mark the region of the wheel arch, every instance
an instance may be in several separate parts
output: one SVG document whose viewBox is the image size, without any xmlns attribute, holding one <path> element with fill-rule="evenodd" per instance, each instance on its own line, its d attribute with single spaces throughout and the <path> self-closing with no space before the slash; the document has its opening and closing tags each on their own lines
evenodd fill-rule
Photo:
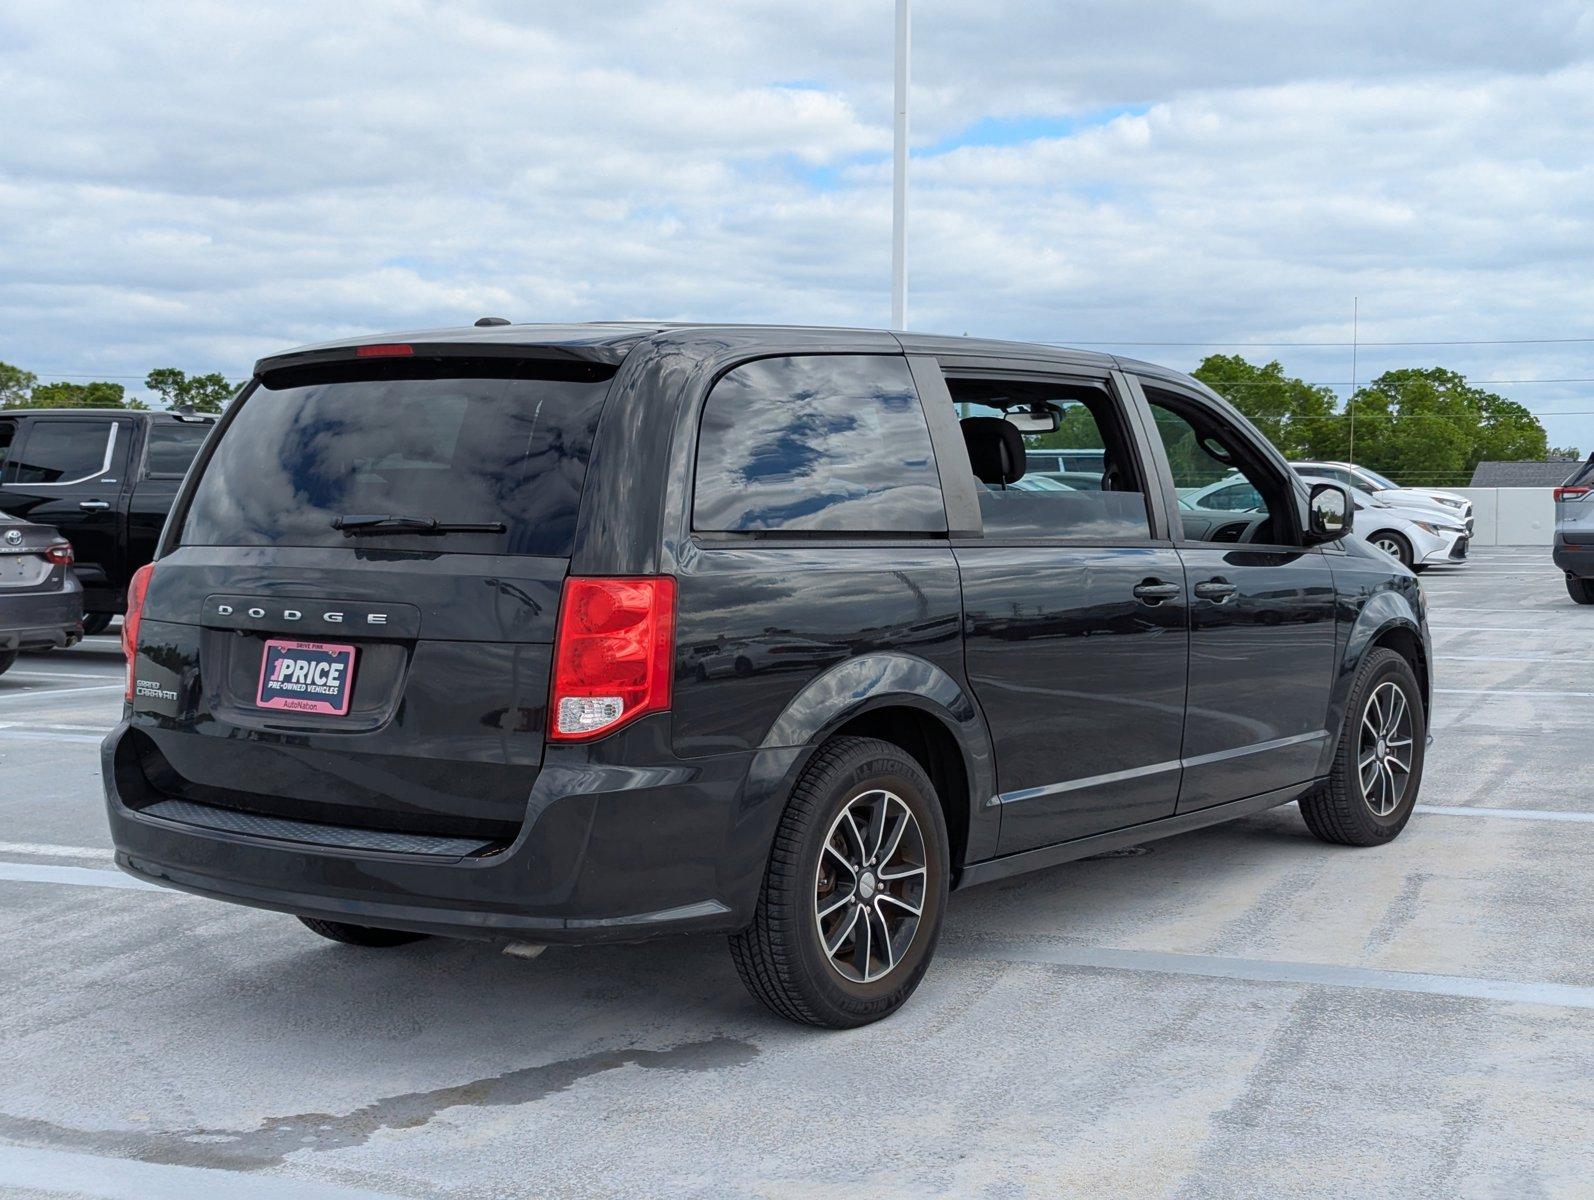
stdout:
<svg viewBox="0 0 1594 1200">
<path fill-rule="evenodd" d="M 1370 546 L 1381 535 L 1386 535 L 1392 537 L 1406 547 L 1407 555 L 1415 562 L 1416 549 L 1411 538 L 1399 530 L 1392 527 L 1378 526 L 1363 536 Z"/>
<path fill-rule="evenodd" d="M 1419 681 L 1425 713 L 1431 712 L 1432 702 L 1431 648 L 1424 620 L 1417 606 L 1417 585 L 1413 577 L 1408 588 L 1380 590 L 1368 599 L 1358 613 L 1347 638 L 1334 691 L 1330 729 L 1339 729 L 1356 675 L 1369 653 L 1374 649 L 1387 648 L 1401 654 L 1411 665 Z"/>
<path fill-rule="evenodd" d="M 909 654 L 883 653 L 847 660 L 814 679 L 794 698 L 773 725 L 760 750 L 802 747 L 784 782 L 788 795 L 815 751 L 827 740 L 840 734 L 873 737 L 898 745 L 921 765 L 937 789 L 947 821 L 954 882 L 964 863 L 994 854 L 1000 811 L 984 802 L 995 793 L 994 762 L 988 730 L 979 709 L 962 685 L 940 667 Z"/>
</svg>

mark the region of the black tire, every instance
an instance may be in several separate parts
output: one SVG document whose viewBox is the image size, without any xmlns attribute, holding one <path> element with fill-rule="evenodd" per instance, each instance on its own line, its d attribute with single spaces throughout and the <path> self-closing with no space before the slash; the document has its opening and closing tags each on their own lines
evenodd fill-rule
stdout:
<svg viewBox="0 0 1594 1200">
<path fill-rule="evenodd" d="M 84 614 L 83 623 L 84 636 L 94 636 L 104 633 L 108 628 L 115 614 L 94 612 Z"/>
<path fill-rule="evenodd" d="M 1396 838 L 1410 819 L 1420 788 L 1427 729 L 1420 685 L 1409 661 L 1393 650 L 1378 648 L 1366 655 L 1352 687 L 1329 779 L 1299 800 L 1299 809 L 1311 833 L 1327 843 L 1357 846 L 1380 845 Z M 1362 770 L 1364 721 L 1372 719 L 1374 694 L 1389 695 L 1384 685 L 1393 685 L 1404 697 L 1410 716 L 1408 768 L 1400 794 L 1384 793 L 1394 803 L 1388 812 L 1379 813 L 1380 802 L 1364 787 Z M 1374 770 L 1374 792 L 1381 783 L 1381 765 Z"/>
<path fill-rule="evenodd" d="M 0 652 L 0 675 L 2 675 L 14 665 L 18 658 L 19 652 L 15 650 Z"/>
<path fill-rule="evenodd" d="M 1404 567 L 1412 568 L 1414 556 L 1410 542 L 1401 534 L 1392 530 L 1380 530 L 1367 536 L 1367 542 L 1375 544 L 1383 540 L 1395 549 L 1392 556 L 1398 559 Z"/>
<path fill-rule="evenodd" d="M 1566 582 L 1568 594 L 1575 603 L 1582 605 L 1594 604 L 1594 579 L 1580 578 L 1567 573 Z"/>
<path fill-rule="evenodd" d="M 338 943 L 364 947 L 382 948 L 398 946 L 427 938 L 426 934 L 378 928 L 325 920 L 299 915 L 299 920 L 309 929 L 323 937 Z"/>
<path fill-rule="evenodd" d="M 938 940 L 948 889 L 949 867 L 945 818 L 933 786 L 915 760 L 895 744 L 875 739 L 839 736 L 824 744 L 803 773 L 778 827 L 752 924 L 729 939 L 738 972 L 750 993 L 775 1014 L 796 1022 L 837 1029 L 858 1027 L 887 1017 L 905 1003 L 924 977 Z M 867 812 L 870 798 L 888 795 L 912 814 L 923 862 L 922 892 L 915 926 L 884 927 L 881 943 L 889 948 L 894 936 L 905 941 L 882 974 L 870 981 L 871 949 L 864 947 L 862 979 L 846 978 L 820 941 L 823 922 L 818 911 L 824 889 L 827 843 L 833 836 L 848 845 L 840 827 L 845 811 Z M 865 914 L 880 911 L 885 889 L 865 888 L 862 875 L 842 900 Z M 844 876 L 836 870 L 834 886 L 839 894 Z M 876 852 L 888 832 L 883 822 Z M 882 854 L 879 867 L 893 860 Z M 862 874 L 875 878 L 868 866 Z"/>
</svg>

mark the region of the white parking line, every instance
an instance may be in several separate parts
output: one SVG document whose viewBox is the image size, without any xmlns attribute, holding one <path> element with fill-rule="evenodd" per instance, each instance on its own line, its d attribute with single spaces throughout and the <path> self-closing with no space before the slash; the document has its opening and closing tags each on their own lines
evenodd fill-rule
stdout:
<svg viewBox="0 0 1594 1200">
<path fill-rule="evenodd" d="M 69 672 L 38 672 L 13 670 L 5 674 L 7 679 L 75 680 L 101 680 L 119 678 L 121 672 L 93 671 Z"/>
<path fill-rule="evenodd" d="M 132 890 L 161 891 L 166 890 L 114 870 L 109 870 L 36 864 L 0 863 L 0 881 L 41 883 Z"/>
<path fill-rule="evenodd" d="M 1487 688 L 1483 689 L 1467 689 L 1439 688 L 1434 690 L 1437 695 L 1471 695 L 1497 697 L 1553 698 L 1578 699 L 1594 698 L 1594 692 L 1534 690 L 1518 690 Z"/>
<path fill-rule="evenodd" d="M 1428 805 L 1419 804 L 1414 807 L 1414 812 L 1432 815 L 1495 818 L 1538 821 L 1594 823 L 1594 812 L 1567 812 L 1550 810 L 1513 809 Z"/>
<path fill-rule="evenodd" d="M 1436 661 L 1517 663 L 1530 664 L 1548 664 L 1583 667 L 1594 666 L 1594 659 L 1569 659 L 1556 656 L 1534 655 L 1457 655 L 1442 654 L 1434 656 Z"/>
<path fill-rule="evenodd" d="M 39 857 L 53 857 L 104 860 L 109 860 L 112 852 L 105 849 L 86 847 L 78 847 L 55 844 L 21 843 L 0 842 L 0 854 L 21 854 Z"/>
<path fill-rule="evenodd" d="M 1523 982 L 1350 967 L 1327 964 L 1118 949 L 1004 941 L 982 941 L 961 937 L 948 949 L 955 957 L 1226 979 L 1426 994 L 1587 1009 L 1594 1009 L 1594 988 L 1546 982 Z"/>
<path fill-rule="evenodd" d="M 1594 632 L 1594 624 L 1589 625 L 1588 629 L 1544 627 L 1497 627 L 1449 626 L 1437 623 L 1430 623 L 1430 629 L 1434 634 L 1447 633 L 1477 633 L 1481 632 L 1531 635 L 1561 636 L 1573 633 Z"/>
<path fill-rule="evenodd" d="M 69 1151 L 7 1145 L 0 1147 L 0 1189 L 24 1189 L 42 1196 L 83 1196 L 103 1200 L 278 1200 L 289 1195 L 297 1200 L 399 1200 L 393 1195 L 271 1172 L 247 1173 L 233 1170 L 140 1161 Z"/>
<path fill-rule="evenodd" d="M 110 726 L 104 723 L 94 724 L 82 724 L 59 722 L 35 723 L 12 721 L 0 721 L 0 729 L 17 729 L 40 730 L 54 732 L 78 732 L 97 733 L 102 736 L 109 731 Z"/>
<path fill-rule="evenodd" d="M 1477 607 L 1444 605 L 1442 609 L 1443 613 L 1480 613 L 1523 616 L 1531 616 L 1551 613 L 1566 616 L 1575 611 L 1563 606 L 1551 608 L 1533 608 L 1529 607 L 1507 608 L 1481 608 Z"/>
<path fill-rule="evenodd" d="M 37 741 L 92 745 L 99 745 L 104 739 L 105 734 L 64 733 L 46 729 L 41 730 L 9 725 L 0 726 L 0 740 L 15 741 Z"/>
<path fill-rule="evenodd" d="M 0 692 L 0 701 L 87 692 L 120 691 L 125 690 L 125 683 L 110 684 L 71 688 L 51 688 Z"/>
</svg>

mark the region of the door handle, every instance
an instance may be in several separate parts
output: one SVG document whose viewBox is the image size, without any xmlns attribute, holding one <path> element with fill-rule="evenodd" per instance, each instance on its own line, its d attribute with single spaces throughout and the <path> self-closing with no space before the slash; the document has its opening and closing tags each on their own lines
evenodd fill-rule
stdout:
<svg viewBox="0 0 1594 1200">
<path fill-rule="evenodd" d="M 1166 582 L 1152 578 L 1145 581 L 1135 587 L 1132 592 L 1136 598 L 1149 605 L 1155 605 L 1178 596 L 1183 591 L 1179 584 Z"/>
<path fill-rule="evenodd" d="M 80 501 L 78 506 L 81 510 L 89 512 L 98 512 L 108 510 L 111 506 L 108 501 L 95 499 L 91 500 Z"/>
<path fill-rule="evenodd" d="M 1193 589 L 1194 593 L 1198 598 L 1221 602 L 1235 595 L 1238 591 L 1238 586 L 1220 578 L 1216 578 L 1211 580 L 1197 583 Z"/>
</svg>

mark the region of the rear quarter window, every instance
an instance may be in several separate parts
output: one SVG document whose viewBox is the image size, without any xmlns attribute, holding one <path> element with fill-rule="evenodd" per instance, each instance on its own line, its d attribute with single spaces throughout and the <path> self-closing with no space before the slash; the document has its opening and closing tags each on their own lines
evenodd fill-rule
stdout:
<svg viewBox="0 0 1594 1200">
<path fill-rule="evenodd" d="M 794 356 L 760 360 L 734 368 L 716 383 L 705 404 L 699 432 L 694 501 L 694 528 L 706 532 L 763 532 L 873 534 L 946 532 L 946 518 L 927 425 L 905 359 L 885 356 Z"/>
<path fill-rule="evenodd" d="M 240 398 L 195 490 L 180 534 L 183 545 L 324 546 L 552 556 L 570 555 L 592 438 L 614 368 L 595 364 L 463 359 L 415 360 L 300 370 L 262 379 Z M 332 524 L 336 518 L 359 515 L 414 517 L 446 523 L 504 524 L 504 531 L 452 533 L 442 537 L 395 531 L 350 538 Z"/>
<path fill-rule="evenodd" d="M 185 474 L 213 426 L 209 423 L 197 424 L 175 424 L 153 423 L 149 429 L 146 456 L 146 472 L 149 478 L 180 479 Z"/>
</svg>

